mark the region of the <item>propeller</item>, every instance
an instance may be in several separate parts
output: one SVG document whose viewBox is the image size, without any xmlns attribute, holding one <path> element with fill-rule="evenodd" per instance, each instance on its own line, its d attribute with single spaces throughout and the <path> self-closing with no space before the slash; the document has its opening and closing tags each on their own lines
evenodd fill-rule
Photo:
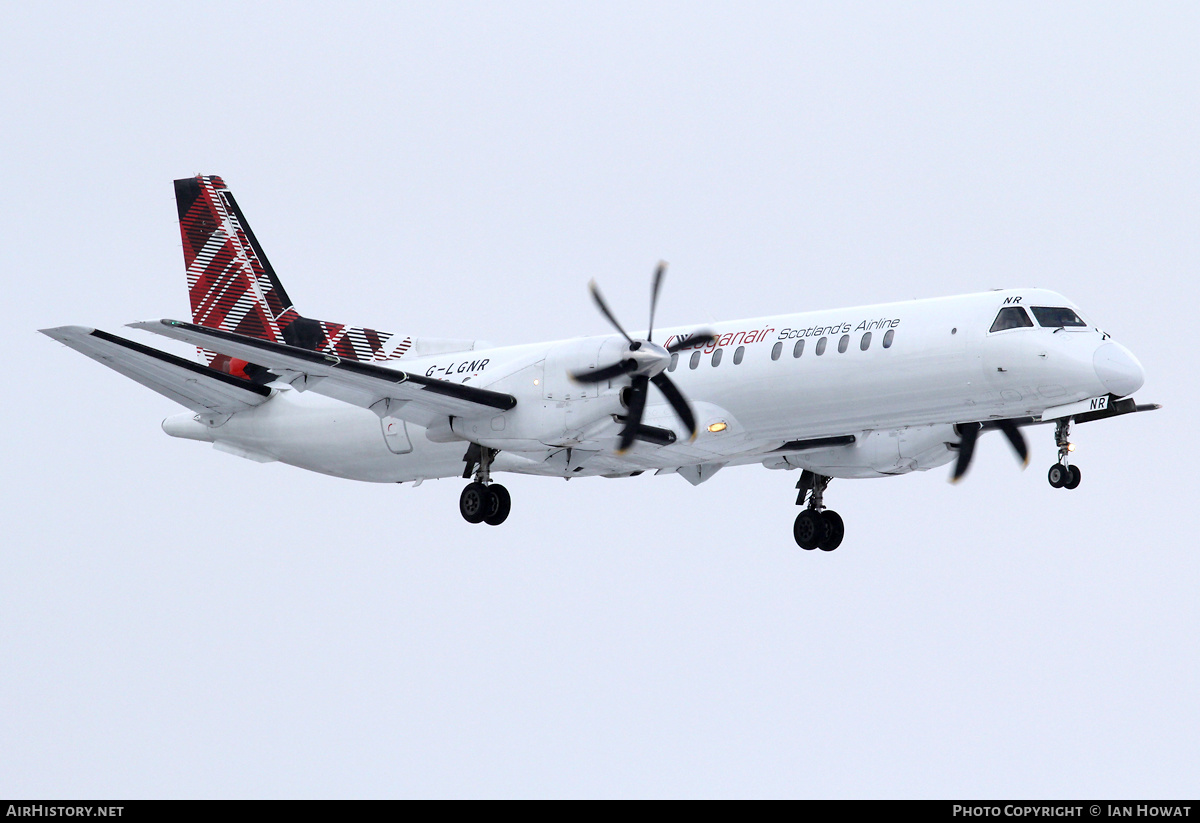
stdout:
<svg viewBox="0 0 1200 823">
<path fill-rule="evenodd" d="M 976 440 L 980 431 L 986 428 L 995 428 L 1002 431 L 1023 463 L 1023 468 L 1029 464 L 1029 454 L 1026 442 L 1016 422 L 1006 419 L 984 423 L 976 422 L 959 424 L 955 427 L 961 438 L 958 456 L 951 482 L 957 482 L 965 475 L 972 459 Z"/>
<path fill-rule="evenodd" d="M 579 383 L 598 383 L 627 375 L 631 377 L 630 385 L 625 392 L 627 411 L 617 450 L 618 454 L 624 453 L 637 439 L 648 439 L 639 432 L 646 405 L 649 384 L 653 383 L 662 393 L 692 437 L 696 435 L 696 422 L 687 400 L 665 372 L 674 354 L 683 349 L 711 342 L 715 337 L 710 331 L 698 332 L 664 347 L 652 341 L 654 321 L 658 299 L 666 269 L 666 262 L 660 262 L 654 273 L 651 286 L 650 315 L 646 340 L 636 340 L 629 335 L 608 306 L 595 282 L 588 284 L 591 296 L 602 314 L 629 343 L 626 357 L 614 363 L 596 370 L 572 373 L 571 377 Z"/>
</svg>

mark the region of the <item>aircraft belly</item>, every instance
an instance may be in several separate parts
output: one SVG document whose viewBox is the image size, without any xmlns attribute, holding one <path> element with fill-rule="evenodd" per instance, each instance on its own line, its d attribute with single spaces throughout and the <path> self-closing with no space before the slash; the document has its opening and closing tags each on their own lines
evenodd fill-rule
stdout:
<svg viewBox="0 0 1200 823">
<path fill-rule="evenodd" d="M 390 446 L 380 419 L 374 412 L 309 393 L 283 391 L 258 408 L 235 416 L 222 426 L 210 430 L 214 441 L 258 454 L 267 455 L 287 464 L 329 475 L 371 482 L 396 482 L 461 474 L 465 442 L 435 443 L 429 441 L 421 427 L 408 423 L 406 435 L 411 450 L 396 454 L 394 437 Z"/>
</svg>

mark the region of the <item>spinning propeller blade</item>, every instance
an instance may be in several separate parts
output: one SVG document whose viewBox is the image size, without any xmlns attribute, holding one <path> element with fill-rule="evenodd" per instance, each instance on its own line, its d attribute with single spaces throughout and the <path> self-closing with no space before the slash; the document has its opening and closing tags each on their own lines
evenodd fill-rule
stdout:
<svg viewBox="0 0 1200 823">
<path fill-rule="evenodd" d="M 649 383 L 654 382 L 692 437 L 696 435 L 696 420 L 687 400 L 674 383 L 665 373 L 672 355 L 684 348 L 707 344 L 715 338 L 709 331 L 695 333 L 665 348 L 652 342 L 653 330 L 658 300 L 665 274 L 667 264 L 660 261 L 653 275 L 651 287 L 649 324 L 646 339 L 642 341 L 633 340 L 621 325 L 605 301 L 594 280 L 588 285 L 593 300 L 603 315 L 629 343 L 629 356 L 622 360 L 595 370 L 572 373 L 571 378 L 582 383 L 599 383 L 626 375 L 631 377 L 630 387 L 623 391 L 627 409 L 616 452 L 623 455 L 637 439 L 649 439 L 643 431 L 642 422 L 647 401 Z"/>
<path fill-rule="evenodd" d="M 601 369 L 571 373 L 572 379 L 580 383 L 594 383 L 603 382 L 618 376 L 632 372 L 637 369 L 637 362 L 632 359 L 626 359 Z"/>
<path fill-rule="evenodd" d="M 956 428 L 961 436 L 959 452 L 951 482 L 957 482 L 965 475 L 972 459 L 976 440 L 980 432 L 986 425 L 975 421 L 974 423 L 957 424 Z M 1029 462 L 1029 453 L 1026 441 L 1018 426 L 1011 420 L 1000 420 L 987 423 L 986 428 L 997 428 L 1003 432 L 1014 450 L 1021 459 L 1025 468 Z"/>
<path fill-rule="evenodd" d="M 717 337 L 709 331 L 695 333 L 675 342 L 666 348 L 669 353 L 673 354 L 683 349 L 698 345 L 705 345 L 709 344 Z"/>
<path fill-rule="evenodd" d="M 623 336 L 633 345 L 633 340 L 616 319 L 604 300 L 594 280 L 589 283 L 589 289 L 594 301 L 602 313 L 617 330 Z"/>
<path fill-rule="evenodd" d="M 696 433 L 696 427 L 695 418 L 685 398 L 672 381 L 664 372 L 650 378 L 664 395 L 689 433 L 689 437 L 694 438 Z"/>
<path fill-rule="evenodd" d="M 981 423 L 974 423 L 959 424 L 957 428 L 961 437 L 958 456 L 951 482 L 958 482 L 965 474 L 970 464 L 973 455 L 976 439 L 981 428 Z"/>
<path fill-rule="evenodd" d="M 1002 420 L 998 422 L 997 426 L 1003 432 L 1018 455 L 1022 459 L 1023 468 L 1028 466 L 1030 457 L 1026 442 L 1018 426 L 1010 420 Z"/>
<path fill-rule="evenodd" d="M 644 412 L 648 391 L 648 377 L 641 375 L 633 377 L 631 392 L 629 392 L 628 409 L 625 426 L 621 432 L 617 453 L 624 454 L 636 439 Z"/>
<path fill-rule="evenodd" d="M 649 321 L 647 335 L 647 340 L 652 342 L 653 336 L 653 328 L 657 302 L 667 263 L 661 260 L 656 269 L 653 279 L 652 284 Z"/>
</svg>

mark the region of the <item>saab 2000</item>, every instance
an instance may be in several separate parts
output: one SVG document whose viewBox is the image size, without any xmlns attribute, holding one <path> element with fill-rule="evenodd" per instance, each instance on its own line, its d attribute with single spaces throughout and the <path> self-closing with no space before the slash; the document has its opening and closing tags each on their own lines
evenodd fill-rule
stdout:
<svg viewBox="0 0 1200 823">
<path fill-rule="evenodd" d="M 653 277 L 647 330 L 628 333 L 592 284 L 591 296 L 617 334 L 505 347 L 486 347 L 476 341 L 405 336 L 311 319 L 297 312 L 230 191 L 216 175 L 174 181 L 193 321 L 161 320 L 130 325 L 199 347 L 203 364 L 95 329 L 73 326 L 44 329 L 44 333 L 190 409 L 161 424 L 168 435 L 213 443 L 220 450 L 257 461 L 278 461 L 321 473 L 364 481 L 400 483 L 459 476 L 470 481 L 460 495 L 460 513 L 468 522 L 500 525 L 510 513 L 510 494 L 492 478 L 499 471 L 558 477 L 629 477 L 651 470 L 700 484 L 725 466 L 752 464 L 801 471 L 793 536 L 801 548 L 833 551 L 843 540 L 843 520 L 823 502 L 830 479 L 888 477 L 954 463 L 953 480 L 965 475 L 980 432 L 997 428 L 1027 464 L 1023 426 L 1052 424 L 1059 457 L 1047 472 L 1051 487 L 1075 489 L 1082 476 L 1071 461 L 1071 425 L 1158 407 L 1137 404 L 1130 396 L 1143 385 L 1143 369 L 1130 351 L 1086 320 L 1077 307 L 1054 291 L 1027 288 L 655 330 L 654 317 L 665 268 L 661 263 Z"/>
</svg>

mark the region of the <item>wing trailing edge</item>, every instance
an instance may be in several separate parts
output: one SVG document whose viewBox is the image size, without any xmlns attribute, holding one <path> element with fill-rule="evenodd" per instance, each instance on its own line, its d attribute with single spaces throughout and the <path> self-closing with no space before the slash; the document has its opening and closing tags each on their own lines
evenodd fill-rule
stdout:
<svg viewBox="0 0 1200 823">
<path fill-rule="evenodd" d="M 199 363 L 96 329 L 78 326 L 63 326 L 39 330 L 44 334 L 162 395 L 200 414 L 226 416 L 258 406 L 271 397 L 272 390 Z"/>
</svg>

